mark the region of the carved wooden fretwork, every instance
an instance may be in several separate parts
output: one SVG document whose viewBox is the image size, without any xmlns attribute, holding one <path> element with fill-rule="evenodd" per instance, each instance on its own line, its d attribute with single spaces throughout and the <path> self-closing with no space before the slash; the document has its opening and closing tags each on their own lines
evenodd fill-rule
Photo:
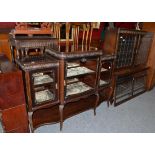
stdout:
<svg viewBox="0 0 155 155">
<path fill-rule="evenodd" d="M 13 29 L 11 33 L 14 35 L 14 36 L 20 34 L 25 34 L 29 35 L 40 34 L 38 35 L 43 34 L 52 35 L 53 33 L 51 26 L 52 28 L 52 24 L 49 22 L 44 22 L 40 24 L 40 28 L 31 26 L 31 25 L 26 22 L 17 22 L 14 31 Z"/>
</svg>

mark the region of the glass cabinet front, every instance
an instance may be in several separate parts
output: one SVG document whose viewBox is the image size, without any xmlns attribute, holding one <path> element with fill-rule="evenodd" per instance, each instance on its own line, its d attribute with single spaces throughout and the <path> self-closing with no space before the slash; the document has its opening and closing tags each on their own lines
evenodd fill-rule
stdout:
<svg viewBox="0 0 155 155">
<path fill-rule="evenodd" d="M 98 63 L 98 58 L 80 58 L 82 59 L 67 61 L 65 64 L 65 79 L 64 83 L 65 87 L 65 98 L 71 98 L 77 96 L 86 95 L 84 94 L 90 93 L 95 91 L 97 81 Z"/>
<path fill-rule="evenodd" d="M 57 90 L 57 70 L 56 68 L 52 68 L 52 69 L 41 70 L 39 71 L 31 72 L 30 76 L 31 78 L 31 90 L 33 106 L 35 106 L 46 103 L 51 102 L 52 102 L 56 101 L 58 97 Z"/>
</svg>

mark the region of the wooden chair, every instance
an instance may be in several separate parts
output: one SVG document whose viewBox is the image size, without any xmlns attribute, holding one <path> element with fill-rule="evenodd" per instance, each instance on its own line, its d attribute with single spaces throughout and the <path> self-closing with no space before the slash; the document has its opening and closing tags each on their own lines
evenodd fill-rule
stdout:
<svg viewBox="0 0 155 155">
<path fill-rule="evenodd" d="M 58 42 L 59 50 L 60 52 L 61 42 L 61 28 L 63 23 L 54 23 L 53 30 L 54 37 L 58 39 Z M 64 23 L 66 24 L 66 31 L 65 46 L 65 52 L 69 52 L 69 48 L 70 42 L 69 38 L 70 28 L 70 23 L 68 22 Z"/>
<path fill-rule="evenodd" d="M 76 51 L 80 50 L 83 51 L 91 50 L 91 44 L 93 29 L 93 27 L 91 23 L 85 23 L 81 24 L 73 24 L 73 31 L 72 29 L 73 37 L 73 50 Z M 81 43 L 79 39 L 79 34 L 80 30 L 82 33 L 82 38 Z"/>
<path fill-rule="evenodd" d="M 92 49 L 91 44 L 93 29 L 93 24 L 91 23 L 86 23 L 66 22 L 66 30 L 65 47 L 65 52 L 69 52 L 71 46 L 71 51 L 85 51 L 90 50 Z M 58 39 L 59 52 L 60 51 L 62 50 L 60 48 L 62 43 L 61 38 L 61 27 L 63 23 L 54 23 L 53 30 L 54 37 Z M 69 36 L 70 34 L 70 30 L 72 33 L 72 40 L 71 42 Z M 81 31 L 82 33 L 82 38 L 79 38 L 79 35 Z M 63 49 L 62 51 L 64 51 Z"/>
<path fill-rule="evenodd" d="M 54 23 L 53 26 L 53 36 L 58 39 L 58 43 L 59 49 L 60 51 L 60 38 L 61 40 L 60 36 L 60 32 L 61 24 L 59 23 Z"/>
</svg>

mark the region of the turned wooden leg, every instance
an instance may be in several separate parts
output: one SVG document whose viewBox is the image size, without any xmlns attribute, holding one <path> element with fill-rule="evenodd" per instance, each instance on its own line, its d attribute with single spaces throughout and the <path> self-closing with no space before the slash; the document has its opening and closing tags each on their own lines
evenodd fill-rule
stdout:
<svg viewBox="0 0 155 155">
<path fill-rule="evenodd" d="M 33 112 L 28 112 L 29 121 L 30 131 L 32 134 L 34 131 L 33 124 L 32 115 L 33 117 Z"/>
<path fill-rule="evenodd" d="M 20 53 L 18 49 L 16 51 L 16 56 L 19 60 L 20 56 Z"/>
<path fill-rule="evenodd" d="M 21 49 L 21 58 L 25 57 L 24 56 L 24 49 Z"/>
<path fill-rule="evenodd" d="M 40 50 L 42 55 L 44 52 L 44 48 L 40 48 L 42 49 Z"/>
<path fill-rule="evenodd" d="M 28 50 L 30 49 L 26 48 L 25 49 L 25 56 L 28 56 Z"/>
<path fill-rule="evenodd" d="M 62 131 L 63 123 L 63 113 L 64 105 L 59 105 L 60 118 L 60 131 Z"/>
<path fill-rule="evenodd" d="M 94 109 L 94 115 L 96 115 L 96 108 L 98 104 L 99 100 L 99 94 L 96 94 L 96 99 Z"/>
</svg>

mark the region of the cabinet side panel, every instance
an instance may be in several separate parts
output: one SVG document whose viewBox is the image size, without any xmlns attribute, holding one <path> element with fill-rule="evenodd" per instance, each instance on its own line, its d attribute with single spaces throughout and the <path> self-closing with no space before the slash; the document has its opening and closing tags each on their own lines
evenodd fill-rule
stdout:
<svg viewBox="0 0 155 155">
<path fill-rule="evenodd" d="M 4 129 L 5 132 L 29 132 L 28 126 L 28 122 L 26 109 L 25 104 L 18 106 L 2 111 L 2 122 Z"/>
<path fill-rule="evenodd" d="M 105 35 L 103 48 L 103 52 L 108 54 L 112 54 L 115 53 L 117 38 L 117 29 L 108 29 L 110 30 L 106 30 Z"/>
</svg>

